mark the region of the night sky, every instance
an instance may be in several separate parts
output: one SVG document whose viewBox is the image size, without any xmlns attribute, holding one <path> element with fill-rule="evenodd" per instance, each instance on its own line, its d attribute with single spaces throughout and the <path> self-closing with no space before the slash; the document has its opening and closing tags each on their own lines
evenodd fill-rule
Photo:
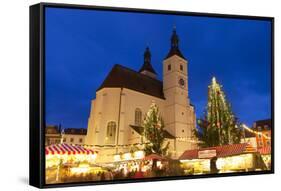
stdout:
<svg viewBox="0 0 281 191">
<path fill-rule="evenodd" d="M 180 39 L 180 50 L 189 61 L 189 95 L 192 103 L 195 107 L 197 118 L 202 117 L 207 101 L 207 87 L 210 83 L 213 76 L 222 84 L 227 98 L 240 122 L 250 125 L 256 120 L 271 118 L 271 23 L 267 21 L 214 18 L 206 17 L 184 16 L 119 12 L 54 8 L 46 8 L 46 15 L 46 124 L 60 124 L 65 128 L 86 128 L 90 110 L 91 99 L 95 98 L 95 92 L 115 63 L 120 64 L 138 71 L 143 63 L 143 54 L 146 46 L 150 46 L 153 67 L 158 74 L 158 79 L 162 80 L 162 62 L 169 50 L 172 31 L 175 25 Z"/>
</svg>

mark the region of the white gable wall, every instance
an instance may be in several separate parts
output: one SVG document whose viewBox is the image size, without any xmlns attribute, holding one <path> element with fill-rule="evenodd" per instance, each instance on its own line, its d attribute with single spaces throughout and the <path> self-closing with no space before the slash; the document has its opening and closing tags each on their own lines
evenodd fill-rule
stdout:
<svg viewBox="0 0 281 191">
<path fill-rule="evenodd" d="M 165 124 L 165 129 L 178 139 L 174 140 L 170 140 L 169 152 L 172 153 L 172 157 L 175 158 L 179 157 L 185 150 L 196 148 L 196 144 L 192 143 L 194 139 L 192 131 L 195 129 L 195 114 L 193 106 L 190 105 L 188 94 L 188 79 L 187 68 L 188 62 L 182 58 L 176 55 L 174 55 L 163 61 L 163 91 L 166 99 L 162 99 L 126 88 L 104 88 L 96 92 L 96 99 L 92 101 L 92 106 L 88 126 L 88 132 L 86 142 L 86 144 L 95 145 L 106 145 L 107 130 L 108 122 L 112 121 L 116 123 L 116 130 L 115 141 L 111 146 L 121 145 L 125 145 L 137 143 L 143 143 L 140 135 L 129 126 L 131 125 L 135 125 L 135 111 L 138 107 L 142 112 L 142 118 L 143 120 L 153 101 L 159 108 L 160 112 Z M 130 151 L 130 147 L 109 148 L 101 147 L 101 153 L 106 153 L 107 156 L 111 155 L 111 161 L 113 155 L 117 153 Z M 180 79 L 184 84 L 179 83 Z M 168 65 L 170 65 L 170 70 L 168 70 Z M 109 156 L 106 160 L 110 160 Z"/>
</svg>

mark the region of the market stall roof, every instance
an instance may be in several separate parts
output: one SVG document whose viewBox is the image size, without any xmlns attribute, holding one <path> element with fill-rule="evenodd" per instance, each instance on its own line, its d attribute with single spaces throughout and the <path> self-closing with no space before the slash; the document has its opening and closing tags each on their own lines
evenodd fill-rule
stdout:
<svg viewBox="0 0 281 191">
<path fill-rule="evenodd" d="M 263 155 L 271 154 L 271 147 L 269 146 L 265 146 L 267 147 L 262 147 L 258 149 L 258 152 L 262 155 Z"/>
<path fill-rule="evenodd" d="M 161 156 L 157 154 L 153 154 L 155 153 L 148 155 L 143 158 L 143 160 L 168 160 L 168 158 L 167 157 Z"/>
<path fill-rule="evenodd" d="M 58 154 L 69 154 L 67 155 L 74 154 L 88 154 L 86 155 L 92 154 L 96 154 L 97 152 L 97 151 L 77 145 L 63 144 L 54 144 L 45 147 L 45 153 L 46 155 L 53 154 L 51 155 Z"/>
<path fill-rule="evenodd" d="M 255 150 L 253 147 L 246 143 L 242 143 L 244 144 L 236 144 L 228 145 L 213 147 L 205 148 L 190 150 L 186 150 L 179 158 L 179 160 L 187 160 L 196 159 L 200 158 L 198 153 L 204 151 L 208 152 L 209 151 L 214 151 L 216 157 L 224 157 L 229 156 L 236 155 L 248 152 L 255 152 Z M 205 155 L 205 157 L 200 157 L 203 158 L 211 158 L 215 156 L 213 155 Z"/>
</svg>

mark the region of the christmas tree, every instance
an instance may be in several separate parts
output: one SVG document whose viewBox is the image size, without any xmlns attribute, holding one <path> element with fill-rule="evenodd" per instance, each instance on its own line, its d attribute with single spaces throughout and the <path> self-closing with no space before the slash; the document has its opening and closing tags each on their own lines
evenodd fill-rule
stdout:
<svg viewBox="0 0 281 191">
<path fill-rule="evenodd" d="M 163 120 L 160 115 L 159 110 L 159 109 L 155 103 L 152 103 L 147 113 L 143 123 L 144 129 L 144 136 L 146 140 L 149 144 L 146 144 L 144 150 L 147 156 L 148 155 L 154 153 L 161 155 L 166 155 L 169 146 L 168 142 L 164 147 L 164 124 Z"/>
<path fill-rule="evenodd" d="M 200 147 L 206 147 L 222 145 L 233 144 L 240 142 L 241 135 L 241 131 L 238 127 L 238 123 L 232 111 L 229 103 L 226 99 L 221 86 L 216 80 L 214 76 L 211 83 L 208 87 L 208 101 L 207 105 L 206 110 L 202 119 L 198 120 L 198 124 L 201 130 L 201 136 L 199 131 L 196 130 L 195 134 L 201 140 Z"/>
</svg>

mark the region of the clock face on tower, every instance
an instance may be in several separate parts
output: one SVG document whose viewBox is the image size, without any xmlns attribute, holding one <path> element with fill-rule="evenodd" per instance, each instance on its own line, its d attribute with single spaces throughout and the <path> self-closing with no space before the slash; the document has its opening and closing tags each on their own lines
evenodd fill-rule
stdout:
<svg viewBox="0 0 281 191">
<path fill-rule="evenodd" d="M 178 83 L 179 83 L 180 86 L 183 87 L 185 86 L 185 82 L 184 79 L 180 78 Z"/>
</svg>

